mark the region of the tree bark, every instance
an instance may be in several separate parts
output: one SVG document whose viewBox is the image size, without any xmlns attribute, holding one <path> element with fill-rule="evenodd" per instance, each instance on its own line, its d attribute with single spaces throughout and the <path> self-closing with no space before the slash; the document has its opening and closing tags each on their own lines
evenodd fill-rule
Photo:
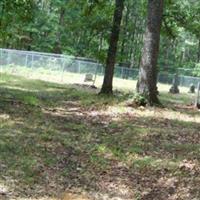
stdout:
<svg viewBox="0 0 200 200">
<path fill-rule="evenodd" d="M 109 47 L 107 56 L 106 63 L 104 79 L 100 94 L 101 93 L 108 94 L 112 94 L 113 82 L 114 69 L 116 58 L 117 49 L 118 39 L 119 41 L 120 28 L 122 17 L 124 5 L 124 0 L 115 0 L 116 3 L 115 8 L 113 20 L 113 25 L 112 29 L 109 43 Z"/>
<path fill-rule="evenodd" d="M 122 37 L 121 48 L 120 55 L 121 57 L 120 62 L 123 63 L 125 54 L 125 46 L 127 45 L 125 45 L 127 41 L 127 31 L 128 33 L 127 29 L 129 18 L 129 14 L 130 10 L 129 9 L 129 4 L 126 9 L 125 19 L 124 21 L 123 28 Z"/>
<path fill-rule="evenodd" d="M 199 37 L 198 50 L 197 57 L 197 61 L 199 64 L 200 60 L 200 39 Z"/>
<path fill-rule="evenodd" d="M 139 93 L 147 98 L 149 105 L 153 105 L 159 103 L 158 96 L 157 98 L 158 93 L 157 88 L 157 61 L 159 52 L 160 34 L 161 27 L 162 21 L 163 8 L 164 4 L 164 0 L 148 0 L 148 10 L 147 25 L 145 34 L 144 39 L 144 43 L 141 61 L 140 66 L 139 78 L 137 86 L 137 90 Z"/>
<path fill-rule="evenodd" d="M 62 48 L 61 41 L 62 29 L 64 25 L 64 21 L 65 11 L 66 13 L 65 7 L 61 7 L 60 9 L 59 22 L 58 28 L 57 32 L 56 39 L 54 47 L 54 53 L 61 54 L 62 54 Z"/>
</svg>

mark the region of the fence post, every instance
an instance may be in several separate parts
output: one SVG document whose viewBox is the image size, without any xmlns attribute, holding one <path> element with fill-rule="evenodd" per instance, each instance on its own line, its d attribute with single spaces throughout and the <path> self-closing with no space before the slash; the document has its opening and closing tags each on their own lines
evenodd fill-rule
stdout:
<svg viewBox="0 0 200 200">
<path fill-rule="evenodd" d="M 35 54 L 31 54 L 31 58 L 30 71 L 31 73 L 29 74 L 33 74 L 34 70 L 33 69 L 34 55 Z"/>
<path fill-rule="evenodd" d="M 10 60 L 10 53 L 8 51 L 7 54 L 6 64 L 8 67 Z"/>
<path fill-rule="evenodd" d="M 25 65 L 25 67 L 28 67 L 28 54 L 26 54 Z"/>
<path fill-rule="evenodd" d="M 32 54 L 31 59 L 31 70 L 33 67 L 34 55 L 35 54 Z"/>
<path fill-rule="evenodd" d="M 121 67 L 121 78 L 123 79 L 124 67 Z"/>
<path fill-rule="evenodd" d="M 97 77 L 98 70 L 99 66 L 99 61 L 96 66 L 94 79 L 93 82 L 92 86 L 95 86 L 95 84 Z"/>
<path fill-rule="evenodd" d="M 104 66 L 102 65 L 101 64 L 100 75 L 103 76 L 105 72 L 104 71 Z"/>
<path fill-rule="evenodd" d="M 63 83 L 64 74 L 65 70 L 65 58 L 64 58 L 62 63 L 62 67 L 61 78 L 61 82 Z"/>
<path fill-rule="evenodd" d="M 195 104 L 195 107 L 198 107 L 199 106 L 199 102 L 200 90 L 200 82 L 198 82 L 197 92 Z"/>
<path fill-rule="evenodd" d="M 80 74 L 81 69 L 80 68 L 80 61 L 78 61 L 78 73 Z"/>
</svg>

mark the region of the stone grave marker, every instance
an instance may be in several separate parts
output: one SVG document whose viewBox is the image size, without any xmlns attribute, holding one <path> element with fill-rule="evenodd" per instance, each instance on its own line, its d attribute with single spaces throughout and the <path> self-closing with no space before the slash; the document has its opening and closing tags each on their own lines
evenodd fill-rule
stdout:
<svg viewBox="0 0 200 200">
<path fill-rule="evenodd" d="M 178 87 L 179 85 L 179 81 L 178 76 L 176 73 L 174 76 L 172 85 L 169 91 L 170 93 L 174 94 L 178 94 L 180 92 Z"/>
</svg>

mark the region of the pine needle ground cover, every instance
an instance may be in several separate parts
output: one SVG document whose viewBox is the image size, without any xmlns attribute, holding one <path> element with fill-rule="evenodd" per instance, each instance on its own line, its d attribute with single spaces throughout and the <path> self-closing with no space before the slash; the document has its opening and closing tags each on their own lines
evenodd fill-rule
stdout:
<svg viewBox="0 0 200 200">
<path fill-rule="evenodd" d="M 35 200 L 57 200 L 64 196 L 68 199 L 75 195 L 80 199 L 134 199 L 138 200 L 157 199 L 185 199 L 200 199 L 199 187 L 200 183 L 200 115 L 198 111 L 192 108 L 191 104 L 195 97 L 190 94 L 185 93 L 177 95 L 171 95 L 166 92 L 161 92 L 160 99 L 166 108 L 135 108 L 127 105 L 133 95 L 129 93 L 117 92 L 114 97 L 97 96 L 98 90 L 85 88 L 79 85 L 63 85 L 37 80 L 30 80 L 17 76 L 1 74 L 0 85 L 0 199 Z"/>
</svg>

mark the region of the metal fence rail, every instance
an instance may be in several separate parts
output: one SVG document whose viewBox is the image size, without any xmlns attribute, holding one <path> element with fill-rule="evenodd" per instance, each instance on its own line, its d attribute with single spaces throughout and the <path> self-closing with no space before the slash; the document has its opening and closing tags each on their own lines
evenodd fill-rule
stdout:
<svg viewBox="0 0 200 200">
<path fill-rule="evenodd" d="M 26 51 L 6 49 L 0 49 L 0 66 L 1 72 L 4 72 L 16 74 L 31 78 L 36 78 L 40 79 L 42 74 L 48 78 L 48 74 L 53 74 L 55 78 L 56 78 L 62 81 L 65 79 L 65 74 L 67 73 L 84 74 L 88 73 L 100 75 L 104 75 L 104 66 L 92 60 L 85 58 L 76 57 L 72 56 L 68 56 L 59 54 L 45 53 L 30 51 Z M 138 75 L 138 69 L 134 69 L 120 66 L 116 65 L 114 77 L 125 79 L 137 80 Z M 181 86 L 189 87 L 192 83 L 197 86 L 198 82 L 200 82 L 200 78 L 188 76 L 179 75 L 179 81 Z M 172 84 L 173 78 L 173 74 L 163 73 L 159 73 L 158 82 L 166 84 Z"/>
</svg>

